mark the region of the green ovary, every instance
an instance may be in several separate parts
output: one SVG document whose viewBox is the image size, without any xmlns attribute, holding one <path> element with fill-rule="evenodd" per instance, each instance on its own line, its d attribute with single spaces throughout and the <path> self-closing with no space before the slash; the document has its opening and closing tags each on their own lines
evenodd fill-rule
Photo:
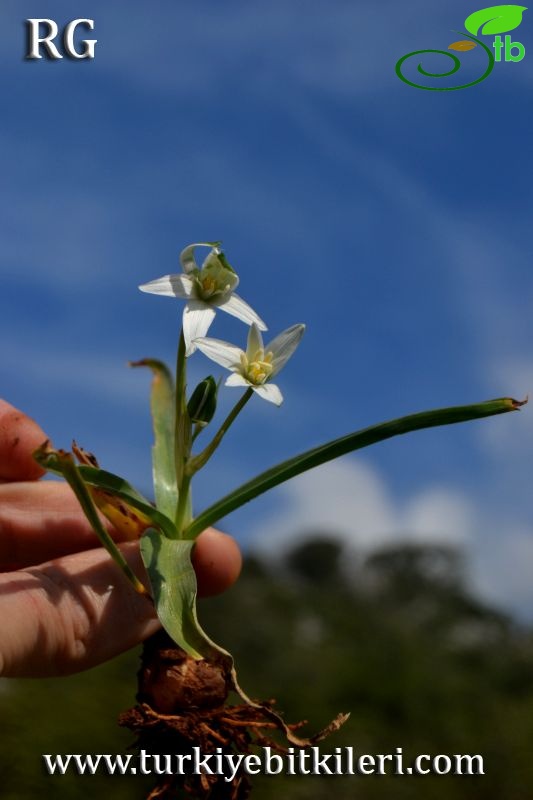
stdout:
<svg viewBox="0 0 533 800">
<path fill-rule="evenodd" d="M 213 259 L 210 263 L 205 266 L 196 276 L 196 280 L 199 294 L 201 299 L 208 300 L 214 297 L 224 295 L 230 293 L 237 283 L 236 276 L 219 262 Z"/>
</svg>

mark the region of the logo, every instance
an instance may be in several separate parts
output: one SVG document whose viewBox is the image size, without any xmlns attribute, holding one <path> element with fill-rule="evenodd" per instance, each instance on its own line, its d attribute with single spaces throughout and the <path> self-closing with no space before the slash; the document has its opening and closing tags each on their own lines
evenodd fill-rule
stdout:
<svg viewBox="0 0 533 800">
<path fill-rule="evenodd" d="M 56 44 L 56 40 L 59 36 L 59 26 L 54 20 L 45 18 L 26 19 L 26 27 L 27 45 L 25 58 L 30 60 L 43 59 L 42 48 L 45 58 L 53 60 L 63 59 L 63 55 Z M 83 39 L 80 43 L 83 48 L 77 49 L 75 39 L 77 29 L 81 27 L 91 31 L 94 30 L 94 21 L 90 19 L 75 19 L 66 25 L 61 37 L 64 53 L 68 58 L 81 60 L 86 59 L 94 59 L 96 39 Z"/>
<path fill-rule="evenodd" d="M 519 62 L 525 57 L 525 47 L 520 41 L 514 41 L 508 32 L 516 29 L 521 24 L 523 12 L 528 8 L 517 5 L 499 5 L 482 9 L 469 15 L 464 24 L 466 31 L 459 34 L 467 37 L 449 45 L 447 50 L 430 49 L 413 51 L 401 57 L 396 64 L 396 74 L 405 83 L 416 88 L 433 91 L 450 91 L 467 88 L 480 83 L 490 75 L 496 63 L 503 62 Z M 468 67 L 465 72 L 479 69 L 479 56 L 475 63 L 467 64 L 468 55 L 463 63 L 455 54 L 448 52 L 449 50 L 466 53 L 480 47 L 480 51 L 476 50 L 482 57 L 481 67 L 484 70 L 480 77 L 460 85 L 426 85 L 416 82 L 419 78 L 414 69 L 416 57 L 426 54 L 435 54 L 451 59 L 452 65 L 447 71 L 437 72 L 426 71 L 420 62 L 416 65 L 418 73 L 431 81 L 438 79 L 446 79 L 458 72 L 462 66 Z M 495 37 L 492 42 L 480 40 L 479 35 Z"/>
</svg>

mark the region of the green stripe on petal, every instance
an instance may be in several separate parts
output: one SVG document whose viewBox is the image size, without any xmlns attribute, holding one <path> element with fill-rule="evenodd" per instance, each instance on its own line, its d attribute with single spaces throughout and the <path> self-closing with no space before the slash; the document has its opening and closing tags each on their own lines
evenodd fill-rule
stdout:
<svg viewBox="0 0 533 800">
<path fill-rule="evenodd" d="M 285 330 L 272 340 L 265 348 L 265 352 L 272 352 L 273 356 L 272 362 L 273 366 L 272 376 L 276 374 L 281 370 L 297 348 L 305 331 L 305 324 L 297 324 Z"/>
</svg>

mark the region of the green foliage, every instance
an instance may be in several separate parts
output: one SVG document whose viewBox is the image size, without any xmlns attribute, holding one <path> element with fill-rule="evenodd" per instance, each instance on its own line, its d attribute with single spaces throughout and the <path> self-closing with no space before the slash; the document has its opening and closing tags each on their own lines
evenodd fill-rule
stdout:
<svg viewBox="0 0 533 800">
<path fill-rule="evenodd" d="M 169 635 L 192 657 L 196 659 L 225 656 L 230 657 L 207 637 L 198 622 L 196 612 L 197 582 L 191 559 L 194 542 L 167 538 L 154 529 L 148 529 L 141 539 L 141 555 L 149 577 L 154 601 L 161 623 Z"/>
<path fill-rule="evenodd" d="M 318 466 L 352 452 L 400 435 L 432 427 L 449 425 L 488 417 L 518 410 L 526 401 L 518 401 L 511 398 L 499 398 L 475 404 L 436 409 L 409 415 L 384 422 L 356 431 L 307 451 L 278 464 L 243 484 L 199 514 L 185 530 L 185 538 L 194 538 L 205 529 L 249 501 L 288 480 Z"/>
<path fill-rule="evenodd" d="M 154 434 L 154 444 L 152 450 L 153 478 L 155 499 L 158 510 L 170 519 L 174 520 L 178 500 L 176 484 L 176 472 L 174 446 L 175 408 L 176 402 L 173 378 L 167 366 L 162 362 L 155 359 L 144 359 L 130 364 L 134 367 L 147 366 L 152 370 L 153 374 L 151 393 L 151 411 Z"/>
<path fill-rule="evenodd" d="M 45 771 L 41 755 L 47 753 L 125 753 L 132 742 L 131 733 L 118 728 L 116 720 L 119 713 L 132 704 L 136 688 L 136 672 L 138 665 L 138 652 L 132 652 L 102 666 L 82 674 L 59 679 L 33 680 L 0 680 L 0 711 L 3 732 L 0 756 L 0 780 L 2 800 L 33 800 L 41 795 L 59 800 L 82 800 L 98 797 L 120 800 L 140 800 L 145 797 L 152 782 L 139 776 L 80 777 L 72 775 L 50 776 Z"/>
</svg>

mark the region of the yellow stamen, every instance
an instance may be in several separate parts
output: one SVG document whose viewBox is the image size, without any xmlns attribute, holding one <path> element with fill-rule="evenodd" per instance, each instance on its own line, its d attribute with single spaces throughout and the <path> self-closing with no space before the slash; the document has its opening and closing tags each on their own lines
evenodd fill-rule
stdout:
<svg viewBox="0 0 533 800">
<path fill-rule="evenodd" d="M 264 383 L 271 374 L 273 369 L 271 364 L 264 360 L 254 360 L 249 365 L 245 373 L 249 381 L 257 385 Z"/>
<path fill-rule="evenodd" d="M 201 280 L 203 290 L 207 293 L 212 293 L 216 288 L 216 283 L 215 279 L 210 276 L 206 276 Z"/>
</svg>

